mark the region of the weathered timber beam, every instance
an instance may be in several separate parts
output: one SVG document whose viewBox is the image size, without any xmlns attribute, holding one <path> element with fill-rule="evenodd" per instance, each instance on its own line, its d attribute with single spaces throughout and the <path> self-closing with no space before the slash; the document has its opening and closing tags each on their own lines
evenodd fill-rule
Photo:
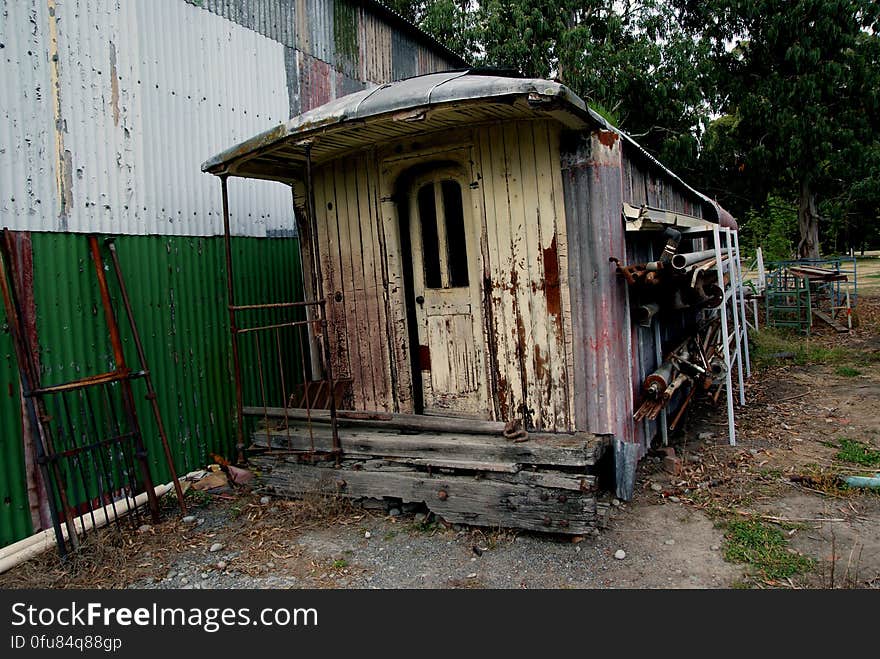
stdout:
<svg viewBox="0 0 880 659">
<path fill-rule="evenodd" d="M 263 484 L 275 494 L 293 496 L 321 492 L 353 498 L 372 498 L 395 497 L 407 502 L 424 502 L 429 509 L 450 522 L 484 526 L 498 526 L 567 534 L 585 534 L 595 528 L 597 521 L 595 496 L 590 493 L 544 487 L 521 483 L 510 483 L 464 476 L 443 474 L 430 475 L 420 472 L 353 471 L 297 464 L 292 457 L 263 455 L 255 459 L 261 471 Z"/>
<path fill-rule="evenodd" d="M 449 432 L 466 432 L 470 434 L 482 434 L 499 435 L 503 434 L 505 424 L 501 422 L 438 416 L 398 414 L 376 411 L 357 411 L 337 410 L 337 422 L 340 427 L 346 426 L 355 427 L 359 426 L 380 427 L 417 432 L 426 431 Z M 299 421 L 310 419 L 314 423 L 330 423 L 329 410 L 314 410 L 308 411 L 302 408 L 289 408 L 271 407 L 267 409 L 260 407 L 243 407 L 243 413 L 250 416 Z"/>
<path fill-rule="evenodd" d="M 604 445 L 602 440 L 592 435 L 546 435 L 539 437 L 531 435 L 528 442 L 516 443 L 500 437 L 480 435 L 422 433 L 418 434 L 404 434 L 372 429 L 365 430 L 349 428 L 339 433 L 343 455 L 424 459 L 428 465 L 435 461 L 439 467 L 444 460 L 460 460 L 531 465 L 590 466 L 595 464 Z M 256 430 L 251 439 L 256 446 L 304 452 L 331 452 L 332 438 L 329 427 L 314 425 L 310 428 L 301 423 L 285 429 Z"/>
</svg>

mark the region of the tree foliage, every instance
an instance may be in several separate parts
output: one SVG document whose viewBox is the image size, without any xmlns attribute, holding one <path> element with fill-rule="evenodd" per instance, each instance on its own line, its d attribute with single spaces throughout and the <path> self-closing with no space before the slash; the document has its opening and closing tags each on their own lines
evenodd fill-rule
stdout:
<svg viewBox="0 0 880 659">
<path fill-rule="evenodd" d="M 392 7 L 477 65 L 516 69 L 526 76 L 557 77 L 675 170 L 715 197 L 742 219 L 763 217 L 770 194 L 797 205 L 800 235 L 797 249 L 801 255 L 818 255 L 820 226 L 826 248 L 834 249 L 871 235 L 880 211 L 880 148 L 877 137 L 880 117 L 880 4 L 873 0 L 503 0 L 391 0 Z"/>
</svg>

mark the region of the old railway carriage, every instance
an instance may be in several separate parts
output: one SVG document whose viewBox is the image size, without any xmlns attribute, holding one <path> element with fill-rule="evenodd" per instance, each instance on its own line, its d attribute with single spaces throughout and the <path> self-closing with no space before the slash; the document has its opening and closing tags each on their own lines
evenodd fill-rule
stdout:
<svg viewBox="0 0 880 659">
<path fill-rule="evenodd" d="M 682 182 L 592 111 L 565 86 L 552 81 L 501 77 L 466 71 L 420 76 L 339 98 L 221 153 L 204 164 L 203 170 L 221 176 L 282 180 L 292 186 L 306 270 L 313 276 L 306 292 L 326 313 L 326 331 L 312 331 L 311 378 L 333 378 L 336 428 L 328 428 L 329 413 L 244 406 L 244 410 L 266 418 L 251 438 L 257 446 L 287 448 L 258 458 L 268 485 L 280 492 L 297 493 L 327 482 L 346 495 L 420 502 L 449 520 L 580 534 L 596 523 L 596 493 L 603 453 L 618 457 L 618 493 L 631 492 L 634 460 L 648 444 L 653 426 L 633 422 L 633 402 L 645 372 L 657 365 L 630 322 L 626 285 L 609 260 L 646 247 L 625 242 L 624 203 L 717 222 L 724 211 Z M 323 369 L 315 355 L 327 355 L 330 369 Z M 315 461 L 316 453 L 334 461 Z"/>
</svg>

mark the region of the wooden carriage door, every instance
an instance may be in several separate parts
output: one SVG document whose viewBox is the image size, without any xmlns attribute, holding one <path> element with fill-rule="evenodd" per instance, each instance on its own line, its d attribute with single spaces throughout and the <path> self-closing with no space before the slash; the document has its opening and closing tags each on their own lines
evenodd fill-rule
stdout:
<svg viewBox="0 0 880 659">
<path fill-rule="evenodd" d="M 438 171 L 415 180 L 410 195 L 410 228 L 412 252 L 414 309 L 419 342 L 416 358 L 421 375 L 425 413 L 486 418 L 488 410 L 485 398 L 485 382 L 479 297 L 479 279 L 473 265 L 476 245 L 472 244 L 473 227 L 466 195 L 470 188 L 450 171 Z"/>
</svg>

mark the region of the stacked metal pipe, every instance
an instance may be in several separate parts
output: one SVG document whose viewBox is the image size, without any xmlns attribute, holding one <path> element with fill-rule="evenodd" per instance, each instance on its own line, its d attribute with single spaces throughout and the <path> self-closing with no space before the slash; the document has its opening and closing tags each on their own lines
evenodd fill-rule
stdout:
<svg viewBox="0 0 880 659">
<path fill-rule="evenodd" d="M 678 408 L 678 412 L 670 425 L 670 430 L 675 428 L 688 405 L 697 391 L 706 391 L 717 385 L 719 389 L 724 379 L 723 347 L 719 330 L 719 319 L 715 318 L 701 327 L 667 355 L 659 367 L 645 378 L 641 389 L 645 398 L 633 416 L 636 421 L 644 419 L 654 420 L 671 402 L 677 393 L 687 391 L 685 399 Z"/>
</svg>

